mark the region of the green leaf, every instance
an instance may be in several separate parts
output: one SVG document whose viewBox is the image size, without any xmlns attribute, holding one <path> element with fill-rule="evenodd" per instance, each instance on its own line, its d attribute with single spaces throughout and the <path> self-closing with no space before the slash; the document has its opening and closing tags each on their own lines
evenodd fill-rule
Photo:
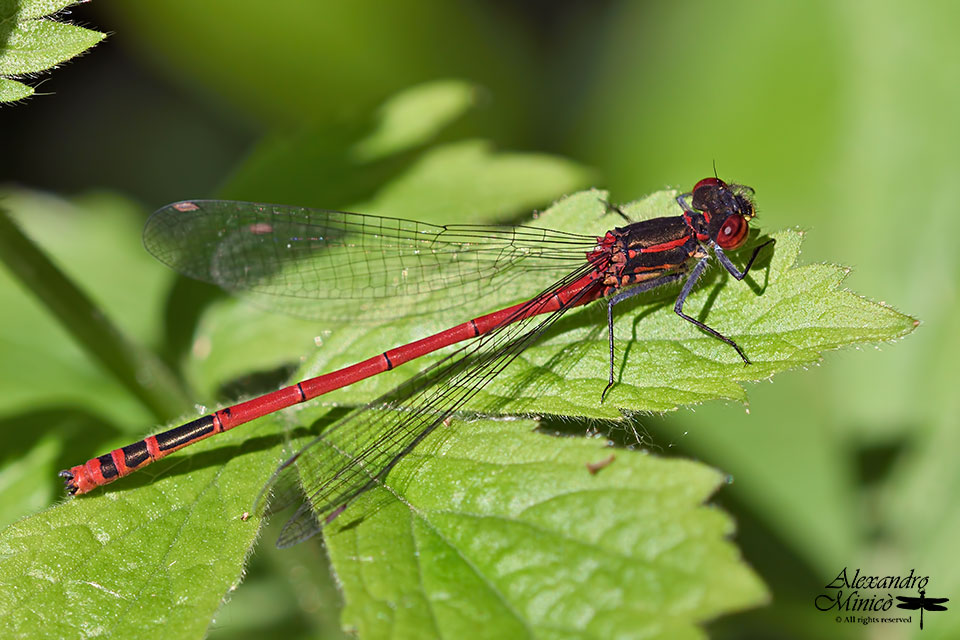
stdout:
<svg viewBox="0 0 960 640">
<path fill-rule="evenodd" d="M 33 243 L 0 207 L 0 259 L 45 306 L 60 323 L 93 358 L 109 371 L 161 420 L 176 416 L 179 410 L 174 408 L 188 406 L 182 387 L 165 365 L 154 353 L 133 340 L 101 313 L 97 305 Z"/>
<path fill-rule="evenodd" d="M 0 74 L 13 75 L 38 72 L 46 70 L 79 54 L 97 43 L 104 38 L 104 34 L 74 26 L 47 20 L 31 20 L 21 22 L 11 32 L 0 56 Z"/>
<path fill-rule="evenodd" d="M 759 604 L 766 599 L 765 589 L 728 539 L 734 530 L 729 515 L 703 504 L 723 481 L 722 475 L 702 465 L 682 460 L 667 460 L 631 451 L 612 452 L 599 440 L 547 437 L 530 431 L 536 424 L 530 421 L 477 421 L 458 425 L 408 457 L 391 473 L 389 486 L 368 493 L 329 527 L 326 542 L 347 600 L 342 622 L 364 638 L 413 638 L 622 637 L 669 638 L 702 637 L 697 625 L 722 613 Z M 588 463 L 610 462 L 596 473 L 589 472 Z"/>
<path fill-rule="evenodd" d="M 375 129 L 353 146 L 352 153 L 357 162 L 370 162 L 399 152 L 429 141 L 434 135 L 472 107 L 475 101 L 476 88 L 460 80 L 429 82 L 398 93 L 385 102 L 378 110 Z"/>
<path fill-rule="evenodd" d="M 289 202 L 326 207 L 339 207 L 368 197 L 386 181 L 403 171 L 417 150 L 473 107 L 476 88 L 465 81 L 450 80 L 425 83 L 396 94 L 380 105 L 372 117 L 353 115 L 317 125 L 303 126 L 292 132 L 284 130 L 266 137 L 237 170 L 222 190 L 222 196 L 244 200 Z"/>
<path fill-rule="evenodd" d="M 105 34 L 76 26 L 42 18 L 59 11 L 73 2 L 45 1 L 40 0 L 21 4 L 6 2 L 0 5 L 0 68 L 0 76 L 10 76 L 14 77 L 45 71 L 82 53 L 105 38 Z M 21 99 L 33 93 L 32 89 L 7 78 L 0 78 L 0 101 L 11 101 Z"/>
<path fill-rule="evenodd" d="M 4 430 L 2 453 L 0 455 L 0 526 L 6 526 L 26 514 L 33 513 L 49 505 L 54 498 L 55 486 L 50 480 L 57 471 L 57 459 L 62 450 L 63 429 L 51 428 L 51 422 L 48 414 L 47 420 L 30 422 L 24 418 L 0 421 L 0 429 Z M 29 429 L 34 434 L 28 434 Z"/>
<path fill-rule="evenodd" d="M 293 133 L 286 131 L 267 137 L 234 174 L 220 193 L 222 197 L 261 202 L 294 202 L 306 206 L 336 208 L 444 223 L 477 220 L 505 219 L 591 183 L 594 174 L 577 163 L 553 155 L 493 150 L 491 143 L 480 140 L 462 140 L 425 149 L 421 148 L 472 107 L 478 88 L 466 82 L 451 80 L 423 84 L 401 93 L 382 104 L 373 119 L 342 119 L 324 126 L 303 127 Z"/>
<path fill-rule="evenodd" d="M 14 216 L 0 218 L 0 262 L 8 268 L 0 271 L 0 303 L 18 312 L 0 317 L 0 341 L 7 366 L 0 371 L 4 392 L 0 398 L 0 411 L 22 406 L 48 406 L 64 401 L 111 417 L 154 421 L 157 414 L 168 417 L 187 404 L 182 389 L 163 363 L 138 341 L 155 342 L 161 330 L 163 294 L 171 277 L 139 247 L 139 212 L 121 198 L 100 195 L 70 203 L 42 194 L 9 189 L 0 195 Z M 142 405 L 155 411 L 152 418 L 140 409 L 130 410 L 129 402 L 138 398 Z M 118 382 L 132 392 L 117 398 L 116 390 L 106 388 Z M 111 246 L 111 260 L 107 260 L 91 246 Z M 103 369 L 114 375 L 104 379 Z M 59 265 L 46 256 L 56 255 Z M 95 299 L 85 291 L 97 291 Z"/>
<path fill-rule="evenodd" d="M 141 250 L 139 238 L 142 212 L 120 197 L 97 194 L 69 202 L 38 193 L 9 189 L 0 191 L 0 309 L 0 351 L 3 355 L 0 380 L 0 524 L 5 525 L 48 504 L 63 493 L 56 472 L 101 450 L 123 445 L 157 421 L 149 406 L 153 405 L 167 416 L 179 414 L 185 404 L 181 387 L 159 359 L 142 345 L 160 341 L 162 306 L 172 276 Z M 110 260 L 103 260 L 104 251 L 91 251 L 91 247 L 109 247 Z"/>
<path fill-rule="evenodd" d="M 154 469 L 147 469 L 117 490 L 70 501 L 6 528 L 0 536 L 0 611 L 7 637 L 56 638 L 122 635 L 135 628 L 138 636 L 161 638 L 201 637 L 227 593 L 240 582 L 245 559 L 258 533 L 258 522 L 241 518 L 275 464 L 278 437 L 257 438 L 277 425 L 269 420 L 254 425 L 239 437 L 225 436 L 211 446 L 201 443 L 193 455 L 163 469 L 163 479 L 156 478 Z M 190 481 L 182 482 L 182 474 L 189 474 Z M 264 446 L 274 454 L 262 455 Z"/>
<path fill-rule="evenodd" d="M 78 4 L 80 0 L 12 0 L 13 5 L 19 4 L 19 12 L 16 16 L 21 20 L 40 18 L 53 15 L 71 5 Z"/>
<path fill-rule="evenodd" d="M 18 82 L 5 78 L 0 78 L 0 102 L 13 102 L 28 97 L 34 93 L 33 88 Z"/>
<path fill-rule="evenodd" d="M 468 140 L 435 147 L 418 159 L 404 174 L 381 189 L 373 199 L 356 205 L 355 210 L 442 224 L 457 222 L 502 221 L 516 215 L 517 210 L 525 210 L 556 197 L 559 185 L 581 185 L 589 182 L 592 173 L 573 161 L 545 154 L 495 151 L 489 142 L 478 140 Z"/>
</svg>

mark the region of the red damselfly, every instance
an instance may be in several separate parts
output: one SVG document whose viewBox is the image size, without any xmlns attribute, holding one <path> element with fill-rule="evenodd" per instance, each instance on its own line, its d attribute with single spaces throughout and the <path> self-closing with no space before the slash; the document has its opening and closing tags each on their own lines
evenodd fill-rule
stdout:
<svg viewBox="0 0 960 640">
<path fill-rule="evenodd" d="M 184 201 L 159 209 L 146 224 L 143 243 L 158 259 L 187 276 L 274 301 L 294 314 L 326 318 L 362 313 L 363 300 L 389 298 L 398 300 L 396 313 L 425 313 L 456 306 L 506 285 L 513 286 L 536 269 L 563 270 L 568 274 L 527 301 L 478 317 L 431 336 L 395 348 L 358 363 L 231 406 L 59 472 L 71 494 L 82 494 L 118 479 L 194 442 L 377 374 L 455 343 L 475 338 L 371 404 L 340 419 L 281 466 L 267 487 L 275 487 L 295 464 L 311 466 L 295 480 L 305 500 L 282 533 L 278 545 L 285 546 L 309 537 L 362 493 L 377 484 L 400 459 L 449 418 L 567 310 L 606 297 L 610 358 L 609 382 L 602 395 L 614 385 L 613 306 L 644 291 L 686 278 L 673 308 L 679 316 L 732 347 L 746 364 L 750 361 L 736 342 L 682 311 L 684 303 L 713 256 L 736 280 L 742 280 L 769 239 L 755 248 L 742 272 L 725 254 L 744 245 L 755 210 L 751 188 L 708 177 L 677 198 L 681 215 L 631 222 L 623 211 L 613 207 L 628 223 L 597 237 L 524 226 L 432 225 L 390 218 L 324 210 L 215 200 Z"/>
</svg>

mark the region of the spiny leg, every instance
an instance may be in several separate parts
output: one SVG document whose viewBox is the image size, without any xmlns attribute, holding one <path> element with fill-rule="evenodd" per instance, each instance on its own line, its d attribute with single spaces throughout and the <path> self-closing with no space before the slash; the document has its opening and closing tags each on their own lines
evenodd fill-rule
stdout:
<svg viewBox="0 0 960 640">
<path fill-rule="evenodd" d="M 614 384 L 614 367 L 615 361 L 614 344 L 613 307 L 616 304 L 645 291 L 676 281 L 684 274 L 681 273 L 675 273 L 655 278 L 639 284 L 627 290 L 618 293 L 608 300 L 608 308 L 607 310 L 608 320 L 609 353 L 610 359 L 609 380 L 607 385 L 601 395 L 601 402 L 603 402 L 606 394 Z"/>
<path fill-rule="evenodd" d="M 607 210 L 612 210 L 618 214 L 629 224 L 633 222 L 630 218 L 619 206 L 612 203 L 606 200 L 601 198 L 600 201 L 602 203 L 606 206 Z"/>
<path fill-rule="evenodd" d="M 713 249 L 718 260 L 731 275 L 739 281 L 743 280 L 751 268 L 760 251 L 767 246 L 775 243 L 775 239 L 771 238 L 755 248 L 747 264 L 742 272 L 736 267 L 722 249 L 714 244 Z"/>
<path fill-rule="evenodd" d="M 674 310 L 679 316 L 692 323 L 703 330 L 733 347 L 744 362 L 746 364 L 751 364 L 749 359 L 745 355 L 737 343 L 700 321 L 684 313 L 683 308 L 684 303 L 691 292 L 697 281 L 705 269 L 709 260 L 709 256 L 700 259 L 688 277 L 674 306 Z"/>
</svg>

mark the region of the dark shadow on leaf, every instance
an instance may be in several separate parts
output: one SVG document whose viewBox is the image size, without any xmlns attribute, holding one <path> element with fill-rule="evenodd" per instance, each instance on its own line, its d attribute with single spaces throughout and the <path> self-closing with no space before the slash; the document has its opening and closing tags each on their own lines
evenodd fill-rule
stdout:
<svg viewBox="0 0 960 640">
<path fill-rule="evenodd" d="M 556 437 L 603 437 L 615 447 L 621 449 L 651 448 L 662 452 L 662 448 L 654 444 L 641 419 L 637 416 L 626 416 L 621 420 L 605 420 L 589 418 L 574 418 L 547 415 L 540 417 L 539 424 L 536 430 L 545 435 Z"/>
<path fill-rule="evenodd" d="M 727 280 L 731 280 L 727 274 L 712 285 L 697 315 L 697 319 L 705 323 L 718 297 L 725 286 L 728 286 Z"/>
<path fill-rule="evenodd" d="M 279 434 L 247 438 L 234 445 L 220 446 L 206 451 L 198 452 L 188 449 L 182 454 L 176 454 L 158 461 L 140 471 L 109 486 L 108 491 L 128 491 L 150 484 L 162 477 L 186 476 L 200 469 L 222 466 L 231 460 L 242 458 L 243 455 L 268 450 L 275 447 L 285 440 L 285 434 Z M 304 434 L 308 431 L 303 428 L 295 429 L 293 434 Z"/>
<path fill-rule="evenodd" d="M 231 380 L 221 385 L 216 392 L 219 398 L 231 399 L 250 397 L 263 394 L 286 386 L 299 369 L 298 365 L 290 363 L 267 370 L 255 371 Z"/>
<path fill-rule="evenodd" d="M 181 276 L 176 278 L 167 296 L 164 308 L 164 338 L 160 354 L 163 359 L 173 370 L 177 370 L 179 365 L 191 350 L 200 318 L 209 305 L 216 300 L 227 297 L 225 292 L 213 285 Z"/>
<path fill-rule="evenodd" d="M 64 444 L 57 459 L 61 468 L 69 468 L 102 453 L 103 443 L 123 432 L 101 416 L 74 407 L 53 407 L 14 415 L 0 419 L 0 467 L 12 460 L 21 457 L 37 445 L 40 440 L 49 436 L 51 432 L 56 432 Z M 50 481 L 62 486 L 62 480 L 52 476 Z"/>
<path fill-rule="evenodd" d="M 750 271 L 743 280 L 751 289 L 758 296 L 763 294 L 769 283 L 770 274 L 773 256 L 776 250 L 776 243 L 762 249 L 752 266 Z M 748 259 L 753 247 L 757 246 L 770 239 L 768 234 L 760 234 L 758 231 L 754 237 L 752 230 L 751 235 L 751 240 L 746 246 L 746 250 L 741 250 L 739 255 L 746 255 Z M 756 281 L 753 275 L 761 271 L 764 273 L 764 282 L 761 287 Z M 745 266 L 745 263 L 739 266 Z"/>
<path fill-rule="evenodd" d="M 644 298 L 642 294 L 627 302 L 634 305 L 645 304 L 648 308 L 635 315 L 632 325 L 631 339 L 627 342 L 620 360 L 619 371 L 615 377 L 614 384 L 620 383 L 630 360 L 630 353 L 634 346 L 641 338 L 643 320 L 657 311 L 674 304 L 677 286 L 664 287 L 661 291 L 651 291 L 649 298 Z M 632 310 L 632 306 L 627 309 L 628 313 Z"/>
</svg>

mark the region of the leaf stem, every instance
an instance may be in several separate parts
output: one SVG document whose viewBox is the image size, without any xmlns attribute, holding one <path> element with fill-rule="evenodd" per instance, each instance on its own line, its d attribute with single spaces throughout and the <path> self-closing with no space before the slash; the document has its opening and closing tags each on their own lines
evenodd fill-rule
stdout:
<svg viewBox="0 0 960 640">
<path fill-rule="evenodd" d="M 188 396 L 176 377 L 160 358 L 128 336 L 105 316 L 103 312 L 67 275 L 63 273 L 33 241 L 24 234 L 4 209 L 0 208 L 0 259 L 21 282 L 26 289 L 46 306 L 63 327 L 91 356 L 97 360 L 160 421 L 168 421 L 179 416 L 190 407 Z"/>
</svg>

